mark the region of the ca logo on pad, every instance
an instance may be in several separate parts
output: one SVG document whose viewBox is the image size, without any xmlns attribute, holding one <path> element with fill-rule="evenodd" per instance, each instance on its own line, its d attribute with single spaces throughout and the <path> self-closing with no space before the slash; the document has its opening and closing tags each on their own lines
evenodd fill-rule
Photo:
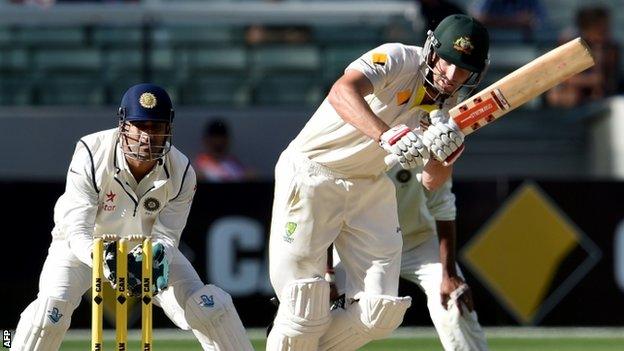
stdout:
<svg viewBox="0 0 624 351">
<path fill-rule="evenodd" d="M 285 242 L 292 243 L 294 239 L 293 237 L 294 233 L 295 232 L 297 227 L 297 223 L 293 222 L 287 222 L 285 228 L 285 234 L 283 238 Z"/>
</svg>

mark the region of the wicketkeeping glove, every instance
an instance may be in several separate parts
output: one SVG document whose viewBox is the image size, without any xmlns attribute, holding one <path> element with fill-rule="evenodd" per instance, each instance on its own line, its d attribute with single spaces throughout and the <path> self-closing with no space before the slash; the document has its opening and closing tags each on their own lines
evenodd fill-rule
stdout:
<svg viewBox="0 0 624 351">
<path fill-rule="evenodd" d="M 153 260 L 152 277 L 152 288 L 154 295 L 167 288 L 169 276 L 169 263 L 165 255 L 164 246 L 160 243 L 153 244 L 152 255 Z M 142 286 L 142 244 L 139 243 L 128 252 L 128 272 L 127 289 L 129 296 L 141 296 Z M 106 244 L 105 249 L 104 275 L 111 283 L 114 289 L 116 282 L 116 264 L 117 242 L 111 242 Z"/>
<path fill-rule="evenodd" d="M 382 134 L 380 140 L 380 146 L 382 147 L 388 152 L 396 156 L 403 169 L 411 169 L 423 165 L 424 159 L 428 153 L 428 151 L 422 141 L 420 135 L 417 134 L 404 124 L 402 124 L 391 128 Z"/>
<path fill-rule="evenodd" d="M 435 110 L 430 113 L 432 123 L 423 134 L 422 141 L 427 148 L 436 159 L 448 165 L 453 163 L 460 155 L 464 149 L 464 135 L 452 119 L 449 118 L 447 111 L 441 110 Z"/>
</svg>

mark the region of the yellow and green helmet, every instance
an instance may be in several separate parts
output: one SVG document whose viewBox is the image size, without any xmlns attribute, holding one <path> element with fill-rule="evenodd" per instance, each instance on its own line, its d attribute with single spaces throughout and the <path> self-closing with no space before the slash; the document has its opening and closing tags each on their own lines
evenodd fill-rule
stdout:
<svg viewBox="0 0 624 351">
<path fill-rule="evenodd" d="M 443 19 L 433 32 L 433 41 L 432 46 L 437 55 L 449 62 L 467 70 L 478 73 L 484 70 L 488 62 L 489 40 L 489 35 L 487 29 L 479 22 L 470 16 L 459 14 L 454 14 Z"/>
</svg>

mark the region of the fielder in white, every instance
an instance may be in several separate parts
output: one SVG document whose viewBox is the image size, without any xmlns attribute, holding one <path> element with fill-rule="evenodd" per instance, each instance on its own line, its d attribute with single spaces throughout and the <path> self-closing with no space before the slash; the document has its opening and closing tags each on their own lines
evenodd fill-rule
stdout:
<svg viewBox="0 0 624 351">
<path fill-rule="evenodd" d="M 488 351 L 486 338 L 478 321 L 470 291 L 455 260 L 455 244 L 456 240 L 455 221 L 456 214 L 455 197 L 451 190 L 452 184 L 450 179 L 437 190 L 429 191 L 422 186 L 420 175 L 413 170 L 407 170 L 395 166 L 388 174 L 395 183 L 401 228 L 403 233 L 403 244 L 401 268 L 401 277 L 418 285 L 427 296 L 427 304 L 432 320 L 445 351 Z M 338 293 L 344 291 L 346 277 L 336 254 L 335 279 Z"/>
<path fill-rule="evenodd" d="M 387 337 L 400 324 L 412 300 L 408 297 L 397 297 L 402 245 L 394 186 L 386 174 L 385 156 L 392 153 L 405 169 L 421 166 L 431 153 L 436 159 L 428 162 L 423 173 L 429 183 L 440 186 L 448 177 L 453 169 L 444 165 L 452 163 L 463 150 L 463 134 L 448 117 L 448 109 L 455 104 L 459 88 L 476 85 L 487 65 L 488 37 L 486 29 L 469 16 L 453 15 L 444 20 L 429 36 L 423 48 L 395 43 L 382 45 L 366 53 L 347 67 L 343 76 L 335 83 L 327 97 L 300 133 L 281 155 L 275 170 L 276 184 L 269 247 L 270 278 L 280 305 L 267 341 L 267 351 L 355 350 L 373 340 Z M 334 242 L 348 276 L 347 297 L 352 303 L 329 313 L 329 284 L 324 278 L 327 249 Z M 419 127 L 419 120 L 431 113 L 437 116 L 436 121 L 425 132 Z"/>
<path fill-rule="evenodd" d="M 12 349 L 23 351 L 57 351 L 69 326 L 72 314 L 91 283 L 92 249 L 93 237 L 108 234 L 123 236 L 139 234 L 152 236 L 156 245 L 163 246 L 168 267 L 168 286 L 158 290 L 154 301 L 176 325 L 185 330 L 192 330 L 204 350 L 246 351 L 252 348 L 230 296 L 218 287 L 204 284 L 190 263 L 177 248 L 188 216 L 196 187 L 196 175 L 188 159 L 171 144 L 174 111 L 169 97 L 165 90 L 152 84 L 139 84 L 128 89 L 121 102 L 118 128 L 87 135 L 79 140 L 68 170 L 65 193 L 58 199 L 54 211 L 55 226 L 52 232 L 52 241 L 39 280 L 39 292 L 36 299 L 22 313 L 17 328 Z"/>
</svg>

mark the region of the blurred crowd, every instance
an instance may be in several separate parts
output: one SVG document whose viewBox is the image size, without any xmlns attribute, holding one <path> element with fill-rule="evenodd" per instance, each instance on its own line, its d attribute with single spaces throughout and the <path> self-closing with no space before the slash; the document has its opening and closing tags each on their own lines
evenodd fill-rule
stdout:
<svg viewBox="0 0 624 351">
<path fill-rule="evenodd" d="M 596 66 L 572 78 L 545 94 L 543 98 L 543 104 L 550 107 L 569 108 L 595 101 L 620 93 L 623 87 L 621 69 L 620 48 L 612 33 L 613 24 L 609 7 L 587 2 L 575 11 L 573 21 L 558 34 L 550 20 L 545 5 L 546 0 L 475 0 L 471 1 L 445 0 L 415 0 L 420 10 L 425 30 L 434 28 L 441 20 L 450 14 L 459 13 L 469 14 L 479 19 L 489 28 L 495 45 L 519 44 L 524 45 L 540 45 L 540 50 L 553 46 L 557 40 L 560 44 L 579 36 L 587 42 L 596 60 Z M 245 44 L 250 47 L 277 44 L 296 45 L 313 43 L 314 39 L 312 28 L 306 25 L 269 25 L 261 23 L 250 23 L 243 28 Z M 127 2 L 138 2 L 142 0 L 5 0 L 10 3 L 36 4 L 46 6 L 56 3 L 87 2 L 114 3 Z M 400 41 L 418 45 L 420 41 L 412 33 L 390 25 L 385 34 L 385 41 Z M 277 5 L 284 0 L 257 0 Z M 551 42 L 544 43 L 544 38 L 548 38 Z M 493 66 L 497 64 L 495 57 L 492 62 Z"/>
<path fill-rule="evenodd" d="M 621 93 L 623 88 L 620 60 L 620 47 L 613 37 L 611 16 L 608 7 L 587 2 L 587 4 L 577 9 L 572 23 L 558 35 L 557 42 L 561 44 L 580 36 L 586 41 L 596 61 L 595 66 L 575 76 L 547 92 L 544 98 L 547 106 L 561 108 L 571 108 Z M 427 28 L 434 28 L 441 19 L 450 14 L 457 13 L 471 14 L 486 25 L 492 34 L 493 42 L 510 40 L 522 43 L 533 43 L 541 37 L 548 37 L 548 33 L 553 30 L 544 3 L 539 0 L 477 0 L 468 8 L 461 7 L 458 3 L 445 0 L 417 0 Z"/>
</svg>

